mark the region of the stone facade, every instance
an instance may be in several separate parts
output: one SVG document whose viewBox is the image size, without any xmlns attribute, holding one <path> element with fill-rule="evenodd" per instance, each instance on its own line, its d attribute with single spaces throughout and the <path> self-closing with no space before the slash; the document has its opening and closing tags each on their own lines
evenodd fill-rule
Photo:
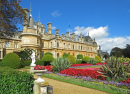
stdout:
<svg viewBox="0 0 130 94">
<path fill-rule="evenodd" d="M 89 56 L 95 58 L 93 57 L 97 56 L 97 43 L 95 42 L 95 38 L 93 41 L 89 35 L 87 36 L 83 36 L 81 32 L 80 36 L 76 35 L 75 34 L 75 33 L 70 34 L 71 36 L 70 35 L 69 37 L 69 32 L 66 33 L 66 37 L 63 33 L 61 37 L 59 34 L 59 29 L 56 30 L 56 34 L 54 36 L 51 32 L 51 25 L 50 21 L 47 25 L 48 25 L 48 32 L 45 31 L 45 25 L 44 27 L 42 23 L 41 25 L 40 19 L 35 23 L 33 20 L 33 16 L 32 18 L 31 12 L 29 17 L 28 19 L 28 14 L 29 10 L 28 9 L 24 9 L 24 10 L 26 13 L 27 14 L 23 15 L 23 30 L 19 33 L 15 33 L 17 34 L 13 37 L 12 38 L 0 39 L 0 58 L 2 59 L 5 54 L 12 52 L 18 52 L 22 50 L 23 49 L 32 49 L 36 50 L 36 55 L 39 60 L 42 56 L 43 58 L 44 53 L 49 52 L 51 52 L 52 53 L 54 58 L 61 57 L 65 53 L 67 53 L 76 57 L 78 54 L 82 54 L 84 56 Z"/>
</svg>

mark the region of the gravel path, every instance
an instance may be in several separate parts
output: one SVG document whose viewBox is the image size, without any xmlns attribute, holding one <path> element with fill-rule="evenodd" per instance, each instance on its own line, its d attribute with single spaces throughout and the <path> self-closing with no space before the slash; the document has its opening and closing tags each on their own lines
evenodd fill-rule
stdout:
<svg viewBox="0 0 130 94">
<path fill-rule="evenodd" d="M 89 88 L 76 85 L 75 85 L 68 83 L 60 81 L 59 81 L 52 79 L 44 77 L 41 77 L 47 82 L 49 82 L 49 85 L 53 86 L 53 94 L 111 94 L 109 93 L 108 93 L 94 89 Z M 34 78 L 37 79 L 37 76 L 35 75 L 34 74 Z"/>
</svg>

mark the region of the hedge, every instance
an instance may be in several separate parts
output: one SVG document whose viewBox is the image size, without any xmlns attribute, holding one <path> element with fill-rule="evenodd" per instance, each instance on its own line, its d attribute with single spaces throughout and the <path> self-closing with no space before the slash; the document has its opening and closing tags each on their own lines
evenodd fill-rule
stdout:
<svg viewBox="0 0 130 94">
<path fill-rule="evenodd" d="M 33 82 L 34 80 L 33 75 L 26 72 L 24 72 L 18 71 L 8 67 L 0 67 L 0 94 L 33 94 L 33 88 L 34 84 Z"/>
</svg>

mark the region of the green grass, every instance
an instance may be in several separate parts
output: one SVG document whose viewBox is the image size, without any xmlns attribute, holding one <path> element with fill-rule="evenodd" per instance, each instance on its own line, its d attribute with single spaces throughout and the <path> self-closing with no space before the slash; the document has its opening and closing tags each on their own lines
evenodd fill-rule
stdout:
<svg viewBox="0 0 130 94">
<path fill-rule="evenodd" d="M 85 67 L 88 68 L 101 68 L 102 66 L 103 65 L 99 66 L 88 66 L 80 67 L 76 67 L 76 69 L 84 69 Z"/>
<path fill-rule="evenodd" d="M 22 69 L 30 69 L 30 66 L 26 66 L 23 68 L 19 68 Z"/>
<path fill-rule="evenodd" d="M 126 89 L 124 89 L 113 86 L 103 84 L 97 83 L 86 81 L 84 81 L 80 79 L 76 79 L 68 77 L 60 76 L 53 74 L 44 74 L 43 77 L 45 77 L 57 80 L 69 83 L 81 86 L 90 88 L 95 89 L 106 92 L 114 94 L 128 94 L 128 90 L 130 93 L 130 90 Z"/>
</svg>

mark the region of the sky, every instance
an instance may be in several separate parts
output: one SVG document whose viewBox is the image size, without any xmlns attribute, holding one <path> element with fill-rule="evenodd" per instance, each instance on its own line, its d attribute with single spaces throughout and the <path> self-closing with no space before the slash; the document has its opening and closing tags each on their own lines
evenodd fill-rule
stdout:
<svg viewBox="0 0 130 94">
<path fill-rule="evenodd" d="M 100 44 L 102 51 L 106 51 L 110 52 L 112 48 L 116 47 L 125 48 L 126 44 L 130 44 L 130 0 L 21 0 L 21 2 L 19 3 L 22 8 L 28 8 L 30 11 L 30 3 L 31 5 L 32 13 L 32 17 L 36 23 L 39 19 L 39 14 L 40 16 L 40 20 L 43 25 L 45 25 L 46 30 L 47 32 L 47 25 L 50 21 L 52 24 L 52 33 L 56 35 L 56 29 L 59 29 L 59 34 L 66 34 L 66 32 L 75 33 L 77 36 L 81 33 L 85 36 L 89 34 L 91 38 L 96 40 L 98 47 Z M 69 25 L 70 23 L 70 27 L 69 29 Z"/>
</svg>

